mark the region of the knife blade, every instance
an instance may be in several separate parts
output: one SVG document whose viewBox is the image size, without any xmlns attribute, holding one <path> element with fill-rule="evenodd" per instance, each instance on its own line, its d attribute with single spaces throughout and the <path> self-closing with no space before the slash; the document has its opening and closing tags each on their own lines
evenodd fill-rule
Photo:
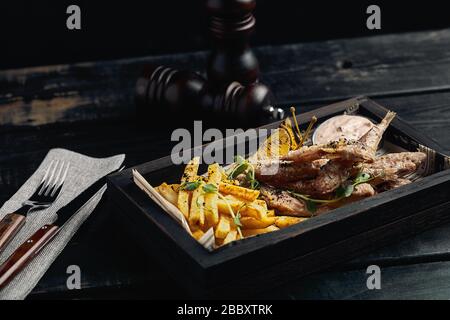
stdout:
<svg viewBox="0 0 450 320">
<path fill-rule="evenodd" d="M 86 205 L 89 201 L 106 183 L 106 176 L 94 183 L 66 205 L 62 207 L 56 212 L 57 218 L 53 223 L 45 225 L 38 230 L 16 249 L 0 267 L 0 288 L 4 287 L 7 284 L 27 265 L 31 262 L 34 257 L 53 239 L 67 222 Z M 113 171 L 119 171 L 121 169 Z"/>
</svg>

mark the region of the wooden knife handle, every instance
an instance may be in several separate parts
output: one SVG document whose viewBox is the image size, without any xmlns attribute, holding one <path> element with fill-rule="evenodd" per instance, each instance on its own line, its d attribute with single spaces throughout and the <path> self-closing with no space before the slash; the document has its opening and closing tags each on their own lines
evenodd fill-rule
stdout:
<svg viewBox="0 0 450 320">
<path fill-rule="evenodd" d="M 36 232 L 17 249 L 0 267 L 0 289 L 4 286 L 19 272 L 35 257 L 56 234 L 59 228 L 58 226 L 53 225 L 45 225 Z"/>
<path fill-rule="evenodd" d="M 0 222 L 0 253 L 4 249 L 25 223 L 25 216 L 20 214 L 14 213 L 10 213 L 5 216 Z"/>
</svg>

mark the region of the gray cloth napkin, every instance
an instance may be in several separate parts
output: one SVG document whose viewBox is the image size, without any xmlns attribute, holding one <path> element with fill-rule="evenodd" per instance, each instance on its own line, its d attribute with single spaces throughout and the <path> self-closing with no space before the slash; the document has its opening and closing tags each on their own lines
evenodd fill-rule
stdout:
<svg viewBox="0 0 450 320">
<path fill-rule="evenodd" d="M 4 203 L 0 210 L 0 218 L 20 208 L 23 201 L 27 200 L 33 193 L 38 185 L 51 161 L 57 160 L 70 162 L 70 167 L 62 190 L 58 198 L 50 208 L 42 211 L 31 212 L 26 219 L 26 223 L 4 251 L 0 255 L 0 263 L 4 262 L 14 250 L 43 225 L 53 222 L 56 218 L 55 212 L 60 208 L 68 203 L 84 190 L 99 179 L 120 167 L 124 160 L 125 155 L 119 155 L 107 158 L 93 158 L 63 149 L 51 149 L 37 170 L 24 184 L 11 199 Z M 86 203 L 78 213 L 71 218 L 51 242 L 5 287 L 0 292 L 0 299 L 17 300 L 24 299 L 32 290 L 81 225 L 89 216 L 99 202 L 106 189 L 105 185 Z"/>
</svg>

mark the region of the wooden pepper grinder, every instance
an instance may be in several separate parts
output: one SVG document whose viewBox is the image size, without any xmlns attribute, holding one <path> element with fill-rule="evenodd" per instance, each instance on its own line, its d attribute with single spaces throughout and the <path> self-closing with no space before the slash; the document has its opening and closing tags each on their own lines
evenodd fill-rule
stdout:
<svg viewBox="0 0 450 320">
<path fill-rule="evenodd" d="M 155 66 L 147 65 L 136 83 L 136 101 L 138 108 L 139 118 L 144 119 L 158 115 L 172 115 L 172 119 L 178 118 L 182 124 L 186 124 L 187 119 L 202 119 L 214 123 L 239 126 L 252 126 L 282 119 L 284 115 L 284 110 L 273 106 L 273 96 L 268 87 L 261 83 L 254 83 L 250 85 L 244 86 L 237 82 L 233 82 L 219 90 L 215 87 L 211 87 L 205 79 L 195 72 L 181 71 L 161 66 Z M 223 121 L 228 118 L 234 122 Z"/>
<path fill-rule="evenodd" d="M 256 0 L 206 0 L 206 6 L 210 16 L 209 29 L 213 40 L 214 46 L 208 60 L 207 73 L 208 79 L 214 87 L 220 88 L 236 80 L 243 85 L 248 85 L 257 81 L 259 76 L 259 65 L 257 60 L 249 45 L 249 38 L 255 27 L 255 19 L 252 13 L 256 5 Z"/>
</svg>

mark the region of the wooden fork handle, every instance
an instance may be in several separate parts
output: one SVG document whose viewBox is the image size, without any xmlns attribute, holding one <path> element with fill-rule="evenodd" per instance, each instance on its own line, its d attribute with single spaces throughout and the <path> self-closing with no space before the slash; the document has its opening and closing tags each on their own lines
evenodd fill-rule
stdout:
<svg viewBox="0 0 450 320">
<path fill-rule="evenodd" d="M 36 232 L 17 249 L 0 267 L 0 289 L 4 286 L 32 260 L 58 232 L 59 226 L 51 225 L 45 225 Z"/>
<path fill-rule="evenodd" d="M 17 233 L 21 229 L 25 222 L 25 216 L 17 213 L 8 213 L 0 222 L 0 252 L 4 251 L 3 250 Z"/>
</svg>

